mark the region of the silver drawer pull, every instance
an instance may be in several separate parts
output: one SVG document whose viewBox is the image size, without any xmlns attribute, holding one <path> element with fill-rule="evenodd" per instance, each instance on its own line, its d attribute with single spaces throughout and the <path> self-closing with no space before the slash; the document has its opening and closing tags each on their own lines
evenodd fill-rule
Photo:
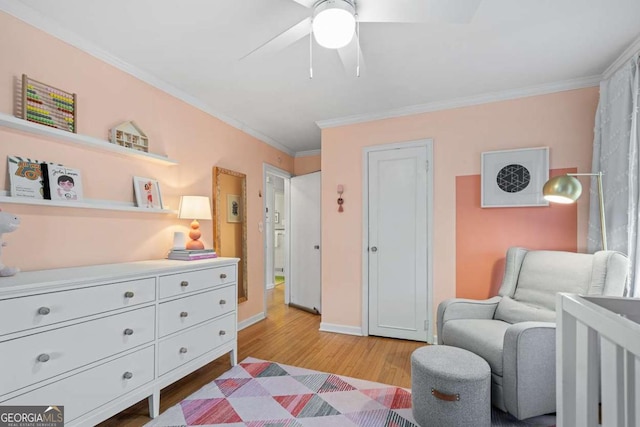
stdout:
<svg viewBox="0 0 640 427">
<path fill-rule="evenodd" d="M 220 278 L 222 279 L 226 279 L 227 277 L 228 276 L 224 273 L 222 273 L 221 275 L 220 273 Z"/>
<path fill-rule="evenodd" d="M 44 354 L 40 354 L 37 358 L 38 361 L 44 363 L 49 361 L 50 360 L 50 356 L 48 354 L 42 353 Z"/>
<path fill-rule="evenodd" d="M 222 299 L 221 299 L 219 303 L 220 305 L 224 305 L 226 304 L 226 300 Z"/>
<path fill-rule="evenodd" d="M 48 315 L 50 312 L 50 308 L 46 307 L 40 307 L 38 310 L 38 314 L 43 315 Z"/>
<path fill-rule="evenodd" d="M 222 336 L 226 335 L 226 331 L 222 330 L 220 330 L 219 335 Z"/>
<path fill-rule="evenodd" d="M 183 354 L 187 353 L 187 348 L 185 347 L 181 347 L 179 351 L 182 355 Z"/>
<path fill-rule="evenodd" d="M 133 377 L 133 373 L 127 371 L 123 374 L 123 378 L 129 380 L 127 379 L 131 379 Z"/>
<path fill-rule="evenodd" d="M 124 297 L 127 298 L 133 298 L 135 294 L 131 291 L 127 291 L 126 293 L 125 291 Z"/>
<path fill-rule="evenodd" d="M 183 312 L 180 313 L 180 317 L 183 318 L 189 317 L 188 316 L 188 312 L 183 311 Z"/>
<path fill-rule="evenodd" d="M 124 330 L 124 335 L 129 335 L 127 336 L 133 335 L 134 331 L 132 329 L 128 328 Z"/>
<path fill-rule="evenodd" d="M 189 284 L 189 282 L 187 281 L 183 281 L 179 284 L 183 287 L 187 287 Z"/>
</svg>

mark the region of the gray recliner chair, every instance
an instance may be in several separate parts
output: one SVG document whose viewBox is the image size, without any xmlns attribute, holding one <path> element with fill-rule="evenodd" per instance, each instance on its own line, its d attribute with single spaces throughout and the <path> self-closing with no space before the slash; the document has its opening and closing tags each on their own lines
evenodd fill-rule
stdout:
<svg viewBox="0 0 640 427">
<path fill-rule="evenodd" d="M 627 278 L 628 260 L 625 255 L 612 251 L 601 251 L 591 254 L 556 251 L 530 251 L 524 248 L 512 247 L 507 252 L 503 281 L 497 296 L 486 300 L 454 299 L 445 300 L 438 307 L 438 343 L 463 348 L 481 356 L 489 363 L 492 373 L 492 404 L 520 419 L 556 412 L 555 376 L 555 314 L 556 292 L 566 292 L 587 295 L 622 296 Z"/>
</svg>

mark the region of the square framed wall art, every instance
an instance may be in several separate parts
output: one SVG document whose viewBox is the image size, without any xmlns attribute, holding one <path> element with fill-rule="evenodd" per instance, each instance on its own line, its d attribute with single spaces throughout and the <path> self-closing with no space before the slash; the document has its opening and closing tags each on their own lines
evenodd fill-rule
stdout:
<svg viewBox="0 0 640 427">
<path fill-rule="evenodd" d="M 544 147 L 534 148 L 483 152 L 481 156 L 481 208 L 504 207 L 548 206 L 548 202 L 543 198 L 542 189 L 549 176 L 549 147 Z"/>
<path fill-rule="evenodd" d="M 160 189 L 158 181 L 154 179 L 134 176 L 133 179 L 135 196 L 137 206 L 141 208 L 156 209 L 163 209 Z"/>
</svg>

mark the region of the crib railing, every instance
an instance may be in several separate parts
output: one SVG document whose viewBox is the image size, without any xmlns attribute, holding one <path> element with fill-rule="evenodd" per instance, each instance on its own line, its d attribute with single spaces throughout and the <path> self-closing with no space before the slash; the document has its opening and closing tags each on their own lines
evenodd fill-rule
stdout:
<svg viewBox="0 0 640 427">
<path fill-rule="evenodd" d="M 640 427 L 640 299 L 609 297 L 588 297 L 562 293 L 557 296 L 556 308 L 557 318 L 557 379 L 556 383 L 557 411 L 557 426 L 562 427 L 596 427 L 601 422 L 603 427 Z"/>
</svg>

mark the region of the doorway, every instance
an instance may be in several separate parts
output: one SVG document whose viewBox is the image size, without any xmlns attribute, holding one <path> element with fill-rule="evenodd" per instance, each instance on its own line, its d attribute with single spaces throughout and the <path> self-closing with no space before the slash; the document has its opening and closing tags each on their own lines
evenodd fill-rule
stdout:
<svg viewBox="0 0 640 427">
<path fill-rule="evenodd" d="M 419 141 L 364 148 L 363 223 L 363 329 L 367 334 L 420 341 L 432 341 L 433 332 L 432 309 L 432 256 L 431 252 L 432 228 L 432 140 Z"/>
<path fill-rule="evenodd" d="M 290 226 L 291 232 L 291 277 L 289 289 L 290 295 L 290 306 L 318 314 L 322 312 L 321 303 L 321 173 L 320 171 L 293 177 L 291 181 L 291 205 Z"/>
<path fill-rule="evenodd" d="M 289 304 L 290 286 L 290 257 L 289 253 L 290 241 L 290 173 L 270 165 L 264 164 L 263 171 L 263 219 L 262 219 L 264 239 L 264 314 L 268 317 L 268 309 L 276 304 Z"/>
</svg>

